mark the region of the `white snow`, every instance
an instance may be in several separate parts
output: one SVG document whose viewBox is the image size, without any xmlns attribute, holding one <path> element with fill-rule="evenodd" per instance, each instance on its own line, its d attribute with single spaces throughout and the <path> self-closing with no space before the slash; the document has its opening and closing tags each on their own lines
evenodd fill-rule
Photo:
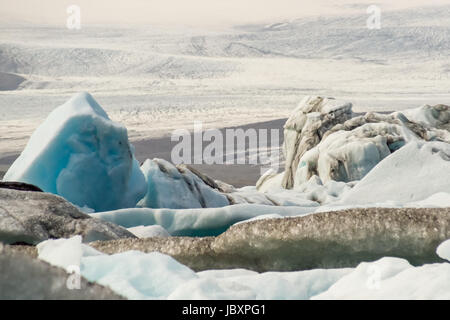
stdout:
<svg viewBox="0 0 450 320">
<path fill-rule="evenodd" d="M 450 206 L 450 193 L 444 192 L 438 192 L 420 201 L 407 203 L 405 206 L 410 207 L 424 207 L 428 208 L 437 207 L 445 208 Z"/>
<path fill-rule="evenodd" d="M 319 269 L 290 272 L 271 272 L 259 273 L 244 269 L 222 270 L 209 270 L 196 273 L 169 256 L 155 252 L 147 253 L 132 251 L 111 255 L 100 254 L 94 250 L 82 250 L 82 246 L 89 247 L 81 243 L 81 239 L 75 237 L 70 239 L 51 240 L 41 244 L 39 258 L 63 267 L 76 263 L 73 258 L 67 254 L 67 250 L 75 250 L 80 258 L 80 274 L 87 279 L 109 287 L 116 292 L 130 299 L 257 299 L 261 300 L 268 299 L 450 299 L 450 263 L 435 263 L 414 267 L 405 260 L 400 258 L 386 257 L 373 262 L 362 262 L 355 268 L 329 269 Z M 439 246 L 438 251 L 448 256 L 449 240 Z"/>
<path fill-rule="evenodd" d="M 391 201 L 406 204 L 410 202 L 416 202 L 427 198 L 436 194 L 450 190 L 450 144 L 442 142 L 411 142 L 389 156 L 376 166 L 360 181 L 348 192 L 344 195 L 341 202 L 348 205 L 379 203 Z M 446 203 L 448 207 L 450 203 Z"/>
<path fill-rule="evenodd" d="M 437 249 L 436 252 L 440 258 L 450 261 L 450 239 L 449 239 L 440 244 Z"/>
<path fill-rule="evenodd" d="M 68 101 L 53 111 L 32 135 L 25 149 L 4 176 L 4 181 L 17 181 L 29 183 L 38 186 L 44 191 L 60 195 L 80 207 L 87 207 L 99 211 L 110 210 L 134 206 L 145 194 L 145 179 L 133 155 L 133 147 L 129 144 L 126 128 L 110 120 L 105 112 L 89 93 L 82 93 L 74 96 Z"/>
<path fill-rule="evenodd" d="M 86 257 L 82 259 L 81 266 L 81 273 L 87 280 L 96 282 L 106 286 L 130 299 L 162 299 L 166 298 L 180 285 L 187 281 L 197 277 L 195 273 L 187 267 L 179 263 L 169 256 L 155 252 L 146 254 L 138 251 L 128 251 L 123 253 L 108 256 L 108 255 Z"/>
<path fill-rule="evenodd" d="M 362 263 L 349 274 L 343 277 L 339 280 L 326 291 L 312 298 L 315 299 L 401 299 L 405 300 L 420 299 L 450 299 L 450 263 L 442 263 L 428 264 L 418 267 L 413 267 L 406 260 L 398 258 L 387 257 L 371 263 Z"/>
<path fill-rule="evenodd" d="M 171 235 L 162 227 L 158 225 L 154 225 L 144 226 L 140 226 L 133 227 L 126 229 L 129 231 L 139 238 L 163 237 L 167 237 Z"/>
<path fill-rule="evenodd" d="M 203 273 L 200 278 L 192 280 L 178 287 L 168 298 L 180 300 L 189 299 L 234 299 L 241 300 L 245 299 L 268 300 L 293 300 L 308 299 L 317 294 L 326 290 L 339 279 L 352 270 L 351 269 L 319 269 L 306 271 L 290 272 L 269 272 L 258 274 L 243 274 L 242 270 L 226 270 L 227 276 L 223 275 L 224 271 L 211 272 L 206 277 Z"/>
<path fill-rule="evenodd" d="M 68 270 L 74 266 L 79 266 L 82 257 L 102 255 L 102 253 L 87 245 L 82 243 L 82 237 L 78 235 L 68 239 L 60 238 L 62 239 L 52 239 L 41 242 L 36 247 L 38 251 L 38 258 L 49 263 L 50 264 Z"/>
</svg>

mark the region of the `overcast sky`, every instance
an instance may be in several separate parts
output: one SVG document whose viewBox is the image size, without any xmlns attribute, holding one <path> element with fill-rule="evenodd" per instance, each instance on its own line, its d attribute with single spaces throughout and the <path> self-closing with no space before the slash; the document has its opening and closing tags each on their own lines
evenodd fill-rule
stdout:
<svg viewBox="0 0 450 320">
<path fill-rule="evenodd" d="M 369 4 L 379 4 L 383 10 L 390 10 L 440 4 L 450 4 L 450 0 L 379 0 L 375 1 L 367 0 L 303 0 L 0 0 L 0 23 L 11 22 L 29 22 L 39 24 L 56 24 L 65 25 L 67 17 L 66 8 L 72 4 L 78 5 L 81 9 L 82 24 L 137 24 L 160 25 L 188 25 L 195 26 L 232 25 L 246 23 L 270 22 L 313 15 L 328 15 L 364 12 Z"/>
</svg>

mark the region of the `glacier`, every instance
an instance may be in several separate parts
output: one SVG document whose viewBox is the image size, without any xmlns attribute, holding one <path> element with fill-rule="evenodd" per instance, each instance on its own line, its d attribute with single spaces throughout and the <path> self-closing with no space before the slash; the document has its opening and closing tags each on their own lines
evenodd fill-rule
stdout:
<svg viewBox="0 0 450 320">
<path fill-rule="evenodd" d="M 26 147 L 4 176 L 4 181 L 18 181 L 36 185 L 44 191 L 62 196 L 74 204 L 82 208 L 87 207 L 97 211 L 111 210 L 135 206 L 138 201 L 145 195 L 146 187 L 145 179 L 133 154 L 133 149 L 128 140 L 127 129 L 121 125 L 111 121 L 106 113 L 89 93 L 80 93 L 75 95 L 68 101 L 51 112 L 47 118 L 32 135 Z"/>
</svg>

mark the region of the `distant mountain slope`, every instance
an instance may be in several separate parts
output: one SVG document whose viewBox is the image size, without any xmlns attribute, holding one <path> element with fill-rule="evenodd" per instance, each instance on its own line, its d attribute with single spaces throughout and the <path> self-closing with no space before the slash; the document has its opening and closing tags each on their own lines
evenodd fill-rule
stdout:
<svg viewBox="0 0 450 320">
<path fill-rule="evenodd" d="M 269 25 L 258 25 L 240 26 L 235 29 L 241 32 L 234 35 L 225 35 L 202 38 L 202 51 L 197 51 L 195 46 L 186 46 L 185 53 L 202 55 L 247 56 L 276 55 L 303 58 L 358 58 L 370 60 L 382 60 L 412 58 L 440 58 L 447 57 L 450 53 L 450 6 L 413 9 L 381 13 L 381 30 L 369 30 L 366 26 L 366 21 L 369 16 L 364 10 L 358 15 L 339 17 L 321 17 L 297 20 L 289 22 L 282 22 Z"/>
<path fill-rule="evenodd" d="M 297 59 L 351 59 L 380 64 L 407 60 L 425 62 L 431 60 L 447 60 L 450 55 L 450 5 L 382 13 L 380 30 L 370 30 L 365 26 L 368 15 L 365 10 L 359 15 L 332 17 L 318 17 L 264 25 L 239 26 L 227 32 L 194 31 L 190 30 L 165 33 L 151 28 L 135 30 L 127 29 L 87 28 L 78 33 L 71 33 L 63 28 L 35 28 L 7 30 L 0 36 L 0 72 L 54 76 L 150 75 L 163 78 L 212 78 L 224 76 L 240 68 L 236 58 L 285 57 Z M 4 36 L 10 33 L 10 40 Z"/>
</svg>

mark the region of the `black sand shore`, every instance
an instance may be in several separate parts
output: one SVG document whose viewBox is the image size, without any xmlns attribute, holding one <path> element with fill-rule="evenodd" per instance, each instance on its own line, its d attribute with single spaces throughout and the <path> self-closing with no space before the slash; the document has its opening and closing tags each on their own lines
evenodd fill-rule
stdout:
<svg viewBox="0 0 450 320">
<path fill-rule="evenodd" d="M 254 185 L 260 176 L 260 166 L 247 164 L 234 164 L 230 165 L 222 164 L 215 164 L 211 165 L 205 164 L 200 164 L 196 165 L 191 165 L 195 168 L 211 177 L 239 187 L 250 185 Z M 142 162 L 147 159 L 160 158 L 171 162 L 171 150 L 178 142 L 172 142 L 170 136 L 160 138 L 132 141 L 132 143 L 135 147 L 135 154 L 138 161 Z M 283 143 L 283 126 L 287 119 L 277 119 L 277 120 L 255 123 L 234 127 L 226 127 L 219 130 L 224 134 L 226 129 L 236 129 L 240 128 L 244 130 L 251 129 L 259 130 L 260 129 L 279 129 L 280 145 Z M 2 157 L 0 154 L 0 178 L 1 180 L 9 167 L 19 155 L 19 153 Z"/>
</svg>

